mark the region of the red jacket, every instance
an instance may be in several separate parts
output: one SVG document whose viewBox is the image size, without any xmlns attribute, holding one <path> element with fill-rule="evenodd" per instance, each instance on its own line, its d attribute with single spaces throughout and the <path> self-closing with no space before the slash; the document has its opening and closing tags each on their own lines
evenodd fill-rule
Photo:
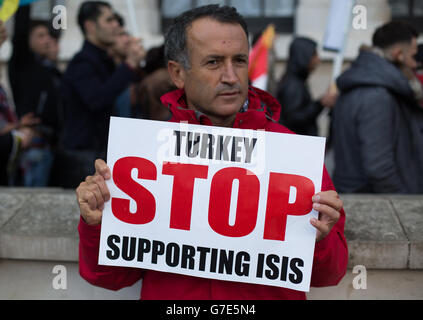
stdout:
<svg viewBox="0 0 423 320">
<path fill-rule="evenodd" d="M 81 219 L 79 225 L 80 242 L 79 247 L 79 267 L 81 276 L 93 285 L 115 290 L 132 285 L 141 278 L 143 279 L 141 295 L 141 299 L 190 299 L 194 300 L 207 299 L 306 299 L 305 293 L 288 289 L 270 286 L 215 280 L 134 268 L 103 266 L 97 263 L 98 259 L 100 230 L 100 226 L 89 226 Z M 316 287 L 336 285 L 342 278 L 346 272 L 348 256 L 347 245 L 344 235 L 345 212 L 342 210 L 340 219 L 327 236 L 316 244 L 312 272 L 311 285 Z M 250 88 L 249 93 L 249 105 L 246 111 L 238 113 L 233 127 L 247 129 L 263 129 L 274 132 L 291 133 L 289 130 L 277 123 L 280 111 L 280 107 L 277 101 L 264 91 Z M 162 103 L 168 106 L 173 116 L 170 121 L 174 122 L 185 121 L 192 124 L 212 125 L 207 117 L 186 108 L 184 90 L 177 90 L 162 96 Z M 324 167 L 322 187 L 322 191 L 335 189 L 325 168 Z"/>
</svg>

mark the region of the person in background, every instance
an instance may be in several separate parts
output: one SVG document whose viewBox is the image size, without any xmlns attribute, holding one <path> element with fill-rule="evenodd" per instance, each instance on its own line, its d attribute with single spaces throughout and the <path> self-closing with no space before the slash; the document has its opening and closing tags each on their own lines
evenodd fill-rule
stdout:
<svg viewBox="0 0 423 320">
<path fill-rule="evenodd" d="M 113 43 L 108 49 L 108 53 L 113 59 L 116 65 L 118 65 L 124 62 L 127 56 L 128 50 L 131 44 L 132 37 L 129 33 L 125 28 L 125 22 L 122 16 L 115 12 L 114 14 L 115 18 L 118 23 L 115 39 Z"/>
<path fill-rule="evenodd" d="M 13 182 L 15 175 L 15 169 L 18 165 L 19 156 L 21 152 L 29 147 L 34 136 L 33 126 L 39 123 L 40 119 L 34 117 L 33 113 L 24 114 L 20 120 L 19 120 L 9 104 L 7 94 L 0 84 L 0 185 L 4 186 L 13 184 Z M 0 48 L 7 38 L 7 31 L 4 23 L 0 19 Z"/>
<path fill-rule="evenodd" d="M 410 77 L 411 71 L 417 67 L 414 57 L 417 52 L 417 31 L 405 22 L 390 22 L 376 29 L 372 39 L 372 48 L 362 47 L 359 55 L 349 68 L 337 80 L 337 86 L 341 92 L 333 112 L 333 135 L 335 159 L 334 183 L 338 190 L 345 193 L 423 193 L 423 111 L 417 101 L 418 90 L 413 89 L 411 82 L 415 76 Z"/>
<path fill-rule="evenodd" d="M 423 44 L 419 44 L 418 47 L 416 55 L 414 57 L 415 61 L 416 59 L 417 66 L 414 71 L 414 74 L 415 76 L 418 80 L 420 84 L 420 87 L 423 87 Z M 423 108 L 423 97 L 420 97 L 419 102 L 420 106 L 422 106 Z"/>
<path fill-rule="evenodd" d="M 125 22 L 122 16 L 115 12 L 115 16 L 117 20 L 119 25 L 115 41 L 113 45 L 109 48 L 109 55 L 114 59 L 116 66 L 124 62 L 127 56 L 127 53 L 132 41 L 138 41 L 133 38 L 125 28 Z M 134 113 L 133 108 L 136 102 L 135 91 L 136 84 L 132 83 L 116 98 L 115 104 L 112 115 L 120 117 L 132 117 Z M 139 77 L 142 77 L 142 70 L 139 69 Z"/>
<path fill-rule="evenodd" d="M 298 134 L 317 136 L 318 134 L 317 118 L 321 112 L 325 107 L 330 109 L 334 106 L 337 95 L 329 89 L 322 98 L 316 101 L 312 99 L 307 83 L 307 80 L 311 73 L 316 69 L 320 62 L 317 50 L 317 43 L 310 39 L 302 37 L 297 37 L 292 42 L 289 49 L 289 58 L 285 72 L 278 84 L 276 97 L 281 105 L 281 116 L 279 122 Z"/>
<path fill-rule="evenodd" d="M 166 93 L 175 90 L 176 88 L 171 79 L 166 66 L 166 61 L 164 55 L 164 45 L 152 48 L 147 52 L 145 69 L 146 75 L 137 87 L 137 109 L 136 117 L 145 119 L 167 121 L 172 116 L 168 108 L 162 105 L 159 98 Z"/>
<path fill-rule="evenodd" d="M 61 127 L 61 110 L 60 87 L 61 72 L 47 59 L 53 40 L 48 21 L 30 20 L 30 6 L 24 6 L 19 8 L 15 16 L 14 31 L 12 42 L 13 49 L 9 65 L 9 79 L 15 104 L 16 113 L 19 118 L 28 113 L 33 113 L 35 117 L 40 118 L 40 123 L 37 125 L 31 145 L 22 155 L 20 164 L 23 170 L 22 182 L 18 183 L 27 186 L 40 187 L 48 185 L 51 167 L 54 159 L 54 151 L 58 143 L 58 139 Z"/>
<path fill-rule="evenodd" d="M 61 34 L 61 30 L 57 30 L 51 27 L 50 28 L 50 33 L 51 39 L 49 44 L 47 53 L 46 57 L 48 61 L 50 61 L 55 68 L 58 68 L 57 64 L 58 64 L 60 49 L 60 45 L 59 45 Z"/>
<path fill-rule="evenodd" d="M 92 163 L 97 157 L 106 155 L 109 123 L 116 100 L 128 87 L 132 82 L 137 80 L 137 71 L 145 53 L 138 39 L 132 39 L 127 51 L 125 60 L 116 66 L 115 61 L 109 56 L 108 51 L 114 44 L 119 30 L 118 22 L 110 4 L 102 1 L 88 1 L 81 4 L 78 14 L 78 22 L 85 39 L 82 48 L 71 60 L 64 75 L 62 83 L 65 111 L 64 121 L 63 144 L 64 148 L 62 186 L 66 188 L 72 188 L 77 186 L 81 179 L 92 172 Z"/>
</svg>

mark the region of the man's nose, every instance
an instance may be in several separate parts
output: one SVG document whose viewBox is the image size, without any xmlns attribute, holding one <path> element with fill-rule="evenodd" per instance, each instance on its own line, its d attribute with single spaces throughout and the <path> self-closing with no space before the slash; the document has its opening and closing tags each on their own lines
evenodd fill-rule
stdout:
<svg viewBox="0 0 423 320">
<path fill-rule="evenodd" d="M 117 20 L 115 18 L 112 22 L 112 28 L 115 29 L 119 29 L 120 27 L 120 26 Z"/>
<path fill-rule="evenodd" d="M 238 82 L 238 77 L 235 69 L 233 64 L 231 63 L 226 63 L 222 71 L 221 82 L 226 83 L 233 84 Z"/>
</svg>

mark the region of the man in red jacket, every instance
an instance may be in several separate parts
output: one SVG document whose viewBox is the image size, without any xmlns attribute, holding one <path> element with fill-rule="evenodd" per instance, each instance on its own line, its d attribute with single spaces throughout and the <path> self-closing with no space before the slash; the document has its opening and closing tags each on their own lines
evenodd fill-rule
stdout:
<svg viewBox="0 0 423 320">
<path fill-rule="evenodd" d="M 234 8 L 212 5 L 191 10 L 181 15 L 167 33 L 165 43 L 169 74 L 179 90 L 169 93 L 162 97 L 162 103 L 168 107 L 172 114 L 171 121 L 246 129 L 261 129 L 274 132 L 293 133 L 277 123 L 280 112 L 280 106 L 274 98 L 265 92 L 248 86 L 248 54 L 247 25 Z M 306 299 L 305 293 L 283 288 L 252 284 L 208 279 L 141 269 L 98 265 L 98 259 L 101 219 L 105 201 L 110 200 L 110 194 L 104 181 L 111 178 L 111 171 L 103 160 L 97 160 L 95 164 L 96 172 L 94 176 L 89 176 L 76 190 L 81 213 L 79 228 L 80 238 L 80 275 L 94 285 L 116 290 L 133 284 L 143 277 L 141 297 L 145 299 Z M 346 271 L 348 255 L 344 232 L 345 215 L 342 202 L 335 190 L 326 169 L 323 168 L 322 192 L 312 197 L 313 206 L 319 213 L 319 219 L 311 219 L 310 223 L 317 229 L 311 282 L 311 286 L 323 286 L 336 285 L 342 278 Z"/>
</svg>

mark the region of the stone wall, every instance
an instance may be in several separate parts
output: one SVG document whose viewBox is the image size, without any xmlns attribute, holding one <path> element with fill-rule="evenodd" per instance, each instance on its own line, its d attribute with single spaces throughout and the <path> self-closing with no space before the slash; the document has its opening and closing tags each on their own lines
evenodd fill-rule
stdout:
<svg viewBox="0 0 423 320">
<path fill-rule="evenodd" d="M 369 269 L 423 269 L 423 196 L 375 195 L 342 195 L 347 216 L 345 228 L 345 233 L 349 248 L 349 266 L 362 265 Z M 18 259 L 52 261 L 78 261 L 78 236 L 77 227 L 79 220 L 79 213 L 74 190 L 48 189 L 0 188 L 0 258 L 7 259 Z"/>
<path fill-rule="evenodd" d="M 79 214 L 74 190 L 48 189 L 0 188 L 0 299 L 139 299 L 142 281 L 116 292 L 92 286 L 80 277 L 78 269 L 78 231 Z M 345 232 L 349 248 L 349 263 L 347 273 L 336 287 L 312 288 L 306 296 L 310 299 L 423 299 L 423 196 L 373 195 L 341 195 L 347 216 Z M 67 269 L 67 290 L 56 290 L 52 284 L 56 275 L 53 271 L 58 264 Z M 356 266 L 364 266 L 366 270 L 366 289 L 354 288 L 355 277 L 363 275 L 354 271 Z"/>
</svg>

